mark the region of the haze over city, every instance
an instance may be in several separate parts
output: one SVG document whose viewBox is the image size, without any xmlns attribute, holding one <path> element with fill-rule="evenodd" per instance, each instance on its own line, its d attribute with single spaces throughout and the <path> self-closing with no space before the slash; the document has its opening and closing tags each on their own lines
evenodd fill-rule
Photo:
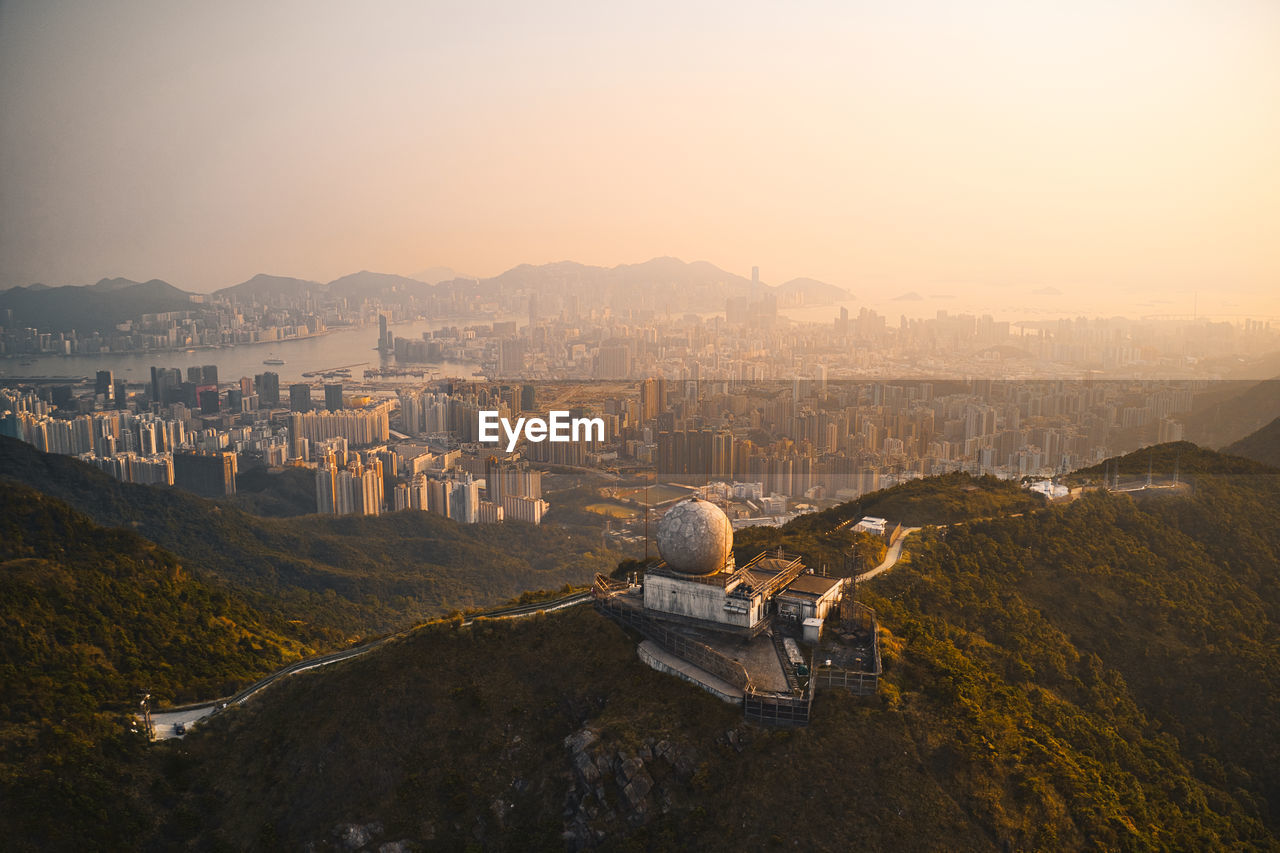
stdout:
<svg viewBox="0 0 1280 853">
<path fill-rule="evenodd" d="M 1280 315 L 1280 170 L 1273 152 L 1280 149 L 1280 8 L 1273 3 L 845 4 L 777 7 L 764 3 L 668 4 L 381 4 L 374 12 L 333 4 L 234 4 L 182 9 L 160 2 L 96 4 L 6 3 L 0 11 L 0 258 L 0 286 L 87 284 L 106 276 L 165 280 L 187 290 L 211 291 L 265 272 L 326 281 L 362 268 L 409 275 L 437 265 L 484 277 L 515 265 L 568 259 L 607 267 L 668 254 L 745 274 L 756 264 L 770 283 L 808 275 L 856 294 L 963 294 L 996 307 L 1011 293 L 1058 292 L 1049 311 Z"/>
</svg>

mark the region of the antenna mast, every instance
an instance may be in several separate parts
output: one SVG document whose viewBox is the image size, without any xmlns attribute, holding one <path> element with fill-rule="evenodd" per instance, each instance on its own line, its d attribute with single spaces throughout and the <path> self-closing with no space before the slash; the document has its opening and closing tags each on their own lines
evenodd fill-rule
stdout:
<svg viewBox="0 0 1280 853">
<path fill-rule="evenodd" d="M 650 554 L 649 549 L 649 525 L 650 503 L 650 486 L 646 484 L 645 491 L 645 507 L 644 514 L 645 526 L 645 554 L 644 561 L 647 569 Z"/>
</svg>

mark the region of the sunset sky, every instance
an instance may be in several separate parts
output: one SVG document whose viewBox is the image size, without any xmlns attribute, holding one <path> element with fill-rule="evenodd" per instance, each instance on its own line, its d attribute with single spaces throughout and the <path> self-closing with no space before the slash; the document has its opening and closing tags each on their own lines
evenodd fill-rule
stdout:
<svg viewBox="0 0 1280 853">
<path fill-rule="evenodd" d="M 1107 313 L 1117 294 L 1162 294 L 1175 307 L 1231 305 L 1230 312 L 1280 316 L 1280 4 L 1274 0 L 1071 2 L 608 3 L 48 2 L 1 2 L 0 15 L 0 284 L 87 284 L 104 276 L 157 277 L 189 290 L 212 290 L 264 272 L 326 280 L 360 269 L 410 274 L 436 264 L 486 276 L 518 264 L 568 259 L 609 266 L 670 254 L 779 282 L 802 274 L 863 292 L 1061 289 L 1086 312 Z"/>
</svg>

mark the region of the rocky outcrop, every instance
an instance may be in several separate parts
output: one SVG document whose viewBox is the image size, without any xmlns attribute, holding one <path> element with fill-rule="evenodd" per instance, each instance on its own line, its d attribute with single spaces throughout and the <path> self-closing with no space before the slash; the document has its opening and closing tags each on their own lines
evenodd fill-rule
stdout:
<svg viewBox="0 0 1280 853">
<path fill-rule="evenodd" d="M 309 853 L 321 853 L 321 851 L 333 851 L 333 853 L 355 853 L 359 851 L 366 853 L 409 853 L 423 849 L 420 843 L 407 839 L 383 841 L 378 840 L 386 832 L 383 823 L 376 821 L 366 823 L 344 823 L 334 826 L 330 832 L 330 837 L 322 841 L 308 843 L 303 848 Z"/>
<path fill-rule="evenodd" d="M 670 813 L 680 792 L 692 778 L 698 767 L 698 754 L 692 747 L 674 744 L 670 741 L 647 738 L 638 749 L 618 748 L 604 742 L 600 733 L 587 726 L 568 736 L 564 742 L 573 771 L 573 780 L 567 793 L 563 815 L 565 828 L 563 837 L 570 850 L 587 850 L 598 846 L 616 833 L 620 835 L 628 828 L 647 825 L 655 816 Z"/>
</svg>

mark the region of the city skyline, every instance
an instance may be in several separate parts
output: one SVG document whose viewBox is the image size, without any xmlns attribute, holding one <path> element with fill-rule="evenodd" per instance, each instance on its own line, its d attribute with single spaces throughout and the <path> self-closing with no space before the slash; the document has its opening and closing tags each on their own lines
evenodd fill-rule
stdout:
<svg viewBox="0 0 1280 853">
<path fill-rule="evenodd" d="M 82 284 L 117 275 L 206 292 L 264 272 L 327 280 L 360 268 L 411 274 L 441 264 L 484 278 L 516 265 L 569 259 L 606 267 L 668 254 L 740 272 L 758 264 L 772 282 L 808 275 L 860 294 L 872 289 L 970 294 L 993 303 L 1015 289 L 1069 291 L 1080 313 L 1107 315 L 1113 300 L 1165 299 L 1188 314 L 1198 294 L 1239 314 L 1276 315 L 1280 250 L 1265 236 L 1280 217 L 1280 176 L 1271 153 L 1280 145 L 1280 83 L 1273 46 L 1280 10 L 1263 3 L 1048 7 L 995 2 L 961 10 L 926 2 L 896 9 L 738 6 L 530 10 L 505 5 L 465 10 L 392 3 L 373 16 L 325 5 L 183 11 L 131 2 L 88 8 L 6 5 L 0 35 L 0 100 L 9 119 L 0 134 L 4 264 L 0 286 Z"/>
</svg>

